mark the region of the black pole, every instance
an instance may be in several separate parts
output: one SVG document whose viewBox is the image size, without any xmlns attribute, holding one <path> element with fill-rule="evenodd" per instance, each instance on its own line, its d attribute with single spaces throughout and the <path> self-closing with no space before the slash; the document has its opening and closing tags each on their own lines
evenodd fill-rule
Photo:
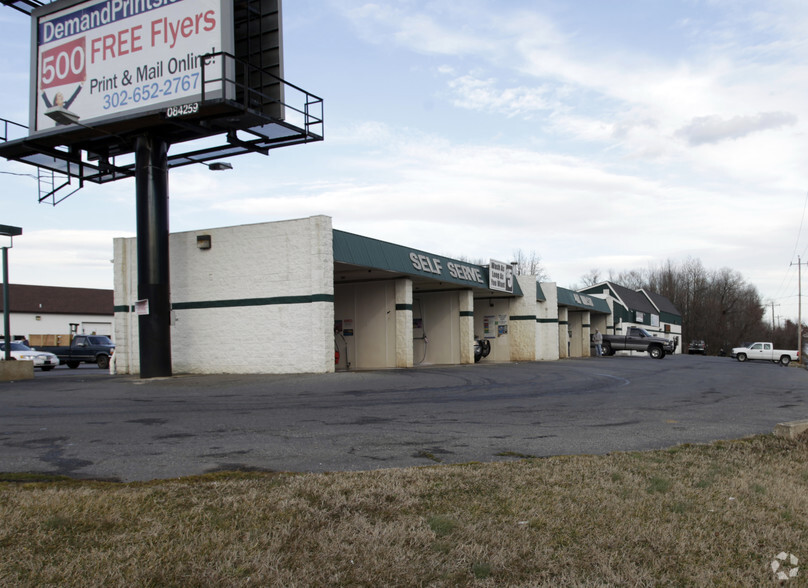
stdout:
<svg viewBox="0 0 808 588">
<path fill-rule="evenodd" d="M 135 150 L 138 277 L 138 298 L 148 302 L 148 313 L 139 315 L 140 378 L 172 376 L 170 319 L 169 268 L 168 178 L 167 155 L 168 146 L 165 141 L 149 133 L 137 137 Z"/>
<path fill-rule="evenodd" d="M 8 361 L 11 358 L 10 353 L 11 349 L 10 340 L 10 305 L 8 267 L 8 247 L 2 247 L 2 261 L 3 265 L 2 269 L 3 277 L 3 300 L 4 308 L 3 312 L 4 334 L 4 359 Z"/>
</svg>

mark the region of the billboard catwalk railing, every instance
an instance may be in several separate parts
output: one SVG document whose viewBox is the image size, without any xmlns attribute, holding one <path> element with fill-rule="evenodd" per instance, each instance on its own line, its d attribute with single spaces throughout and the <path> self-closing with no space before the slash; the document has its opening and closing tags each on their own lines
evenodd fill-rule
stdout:
<svg viewBox="0 0 808 588">
<path fill-rule="evenodd" d="M 216 68 L 206 65 L 205 59 L 198 59 L 202 85 L 200 99 L 191 113 L 171 116 L 166 112 L 140 121 L 130 129 L 121 129 L 118 122 L 113 131 L 103 123 L 91 126 L 83 125 L 79 120 L 70 130 L 60 129 L 58 136 L 45 134 L 27 137 L 27 126 L 1 118 L 0 156 L 34 166 L 51 174 L 51 190 L 40 188 L 39 201 L 55 204 L 65 199 L 57 193 L 68 187 L 73 187 L 72 193 L 86 182 L 101 184 L 135 176 L 136 166 L 133 155 L 136 137 L 142 134 L 145 127 L 161 135 L 171 145 L 187 143 L 182 151 L 168 155 L 166 164 L 169 169 L 253 152 L 267 154 L 271 149 L 324 140 L 323 99 L 277 77 L 270 72 L 246 63 L 227 53 L 218 53 L 207 57 L 221 57 Z M 278 87 L 282 100 L 248 85 L 259 75 Z M 214 83 L 225 84 L 229 90 L 224 97 L 209 99 L 204 87 Z M 195 145 L 194 141 L 223 134 L 225 141 L 212 147 Z"/>
</svg>

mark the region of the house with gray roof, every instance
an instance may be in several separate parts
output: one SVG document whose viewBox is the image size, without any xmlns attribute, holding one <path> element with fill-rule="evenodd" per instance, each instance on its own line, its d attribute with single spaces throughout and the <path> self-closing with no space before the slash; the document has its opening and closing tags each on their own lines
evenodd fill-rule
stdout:
<svg viewBox="0 0 808 588">
<path fill-rule="evenodd" d="M 642 289 L 634 290 L 609 281 L 605 281 L 578 291 L 602 299 L 608 303 L 612 310 L 604 332 L 610 334 L 622 334 L 630 325 L 643 328 L 650 333 L 677 341 L 676 352 L 681 354 L 682 315 L 673 303 L 665 296 Z"/>
<path fill-rule="evenodd" d="M 9 284 L 9 313 L 10 339 L 15 340 L 28 340 L 33 345 L 56 344 L 68 344 L 70 334 L 92 334 L 113 336 L 113 290 L 16 284 Z M 38 338 L 46 335 L 61 338 L 65 340 L 43 342 Z M 3 300 L 0 296 L 0 313 L 3 309 Z M 0 340 L 4 336 L 0 332 Z"/>
</svg>

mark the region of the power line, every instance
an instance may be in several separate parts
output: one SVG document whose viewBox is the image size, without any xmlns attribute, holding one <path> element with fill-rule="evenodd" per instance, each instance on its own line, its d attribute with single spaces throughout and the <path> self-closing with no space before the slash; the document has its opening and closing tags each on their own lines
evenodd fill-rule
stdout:
<svg viewBox="0 0 808 588">
<path fill-rule="evenodd" d="M 0 174 L 4 174 L 17 176 L 30 177 L 34 179 L 38 179 L 38 177 L 32 174 L 28 173 L 19 173 L 4 171 L 0 171 Z"/>
</svg>

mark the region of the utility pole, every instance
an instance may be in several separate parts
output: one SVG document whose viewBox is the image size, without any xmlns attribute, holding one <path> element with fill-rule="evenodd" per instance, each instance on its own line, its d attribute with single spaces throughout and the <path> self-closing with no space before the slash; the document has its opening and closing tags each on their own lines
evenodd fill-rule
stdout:
<svg viewBox="0 0 808 588">
<path fill-rule="evenodd" d="M 774 301 L 772 300 L 771 304 L 772 310 L 772 320 L 771 318 L 772 324 L 772 338 L 774 337 L 775 327 L 775 306 L 780 306 L 780 304 L 775 305 Z"/>
<path fill-rule="evenodd" d="M 802 264 L 800 256 L 798 256 L 798 261 L 796 265 L 798 266 L 798 333 L 798 352 L 802 361 L 806 361 L 802 357 L 802 332 L 801 307 L 801 266 Z M 794 265 L 793 263 L 790 265 Z"/>
</svg>

